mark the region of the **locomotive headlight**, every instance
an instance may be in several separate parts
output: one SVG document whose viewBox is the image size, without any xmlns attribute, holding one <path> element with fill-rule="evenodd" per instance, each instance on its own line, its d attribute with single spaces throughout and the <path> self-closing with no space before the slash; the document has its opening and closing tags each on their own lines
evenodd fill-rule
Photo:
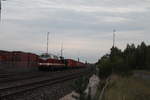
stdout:
<svg viewBox="0 0 150 100">
<path fill-rule="evenodd" d="M 42 65 L 42 63 L 37 63 L 40 65 Z"/>
</svg>

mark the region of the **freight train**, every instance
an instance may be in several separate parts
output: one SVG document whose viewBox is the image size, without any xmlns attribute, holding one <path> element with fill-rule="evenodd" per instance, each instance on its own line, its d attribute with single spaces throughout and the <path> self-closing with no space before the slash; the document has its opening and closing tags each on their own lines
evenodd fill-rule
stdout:
<svg viewBox="0 0 150 100">
<path fill-rule="evenodd" d="M 42 54 L 39 58 L 38 66 L 40 70 L 47 69 L 52 70 L 61 69 L 76 68 L 82 68 L 86 67 L 86 64 L 83 63 L 79 61 L 76 61 L 72 59 L 65 59 L 62 57 L 58 57 L 54 55 L 45 53 L 46 54 Z"/>
<path fill-rule="evenodd" d="M 32 53 L 27 53 L 19 51 L 7 52 L 9 51 L 0 51 L 0 67 L 3 66 L 11 66 L 11 67 L 15 66 L 14 69 L 17 65 L 17 67 L 25 67 L 29 68 L 32 67 L 36 67 L 40 70 L 51 70 L 60 69 L 77 68 L 85 68 L 86 66 L 86 64 L 79 61 L 76 61 L 72 59 L 65 59 L 62 57 L 58 57 L 54 55 L 45 53 L 40 56 Z"/>
</svg>

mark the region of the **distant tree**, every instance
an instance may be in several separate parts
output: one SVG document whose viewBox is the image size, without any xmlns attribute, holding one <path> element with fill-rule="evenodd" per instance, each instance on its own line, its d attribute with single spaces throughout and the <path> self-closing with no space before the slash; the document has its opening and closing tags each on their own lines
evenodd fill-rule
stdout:
<svg viewBox="0 0 150 100">
<path fill-rule="evenodd" d="M 146 59 L 145 64 L 146 64 L 146 68 L 150 70 L 150 46 L 148 46 L 146 51 L 147 51 L 146 55 Z"/>
<path fill-rule="evenodd" d="M 112 73 L 112 69 L 110 57 L 107 53 L 106 55 L 103 56 L 97 65 L 97 66 L 99 69 L 99 76 L 101 79 L 105 79 L 106 78 Z"/>
<path fill-rule="evenodd" d="M 146 65 L 146 59 L 147 47 L 145 43 L 143 42 L 142 41 L 141 45 L 138 45 L 136 51 L 136 59 L 137 69 L 145 69 Z"/>
<path fill-rule="evenodd" d="M 134 44 L 129 45 L 128 43 L 127 46 L 124 51 L 123 54 L 123 55 L 126 65 L 132 69 L 136 68 L 136 48 Z"/>
<path fill-rule="evenodd" d="M 110 59 L 113 60 L 113 57 L 120 56 L 122 56 L 122 52 L 120 48 L 119 50 L 117 47 L 113 47 L 109 50 L 111 50 L 110 55 Z"/>
<path fill-rule="evenodd" d="M 132 45 L 127 44 L 126 48 L 122 51 L 116 47 L 112 47 L 110 50 L 110 54 L 107 54 L 102 57 L 101 58 L 96 64 L 99 69 L 99 74 L 100 78 L 106 78 L 113 73 L 122 74 L 122 73 L 126 74 L 132 70 L 139 69 L 150 69 L 150 46 L 147 46 L 143 41 L 141 44 L 136 47 L 135 46 L 134 44 L 130 44 Z"/>
<path fill-rule="evenodd" d="M 142 61 L 142 64 L 145 68 L 146 66 L 146 59 L 147 51 L 147 47 L 145 43 L 143 41 L 141 44 L 141 55 L 142 59 L 141 57 Z"/>
</svg>

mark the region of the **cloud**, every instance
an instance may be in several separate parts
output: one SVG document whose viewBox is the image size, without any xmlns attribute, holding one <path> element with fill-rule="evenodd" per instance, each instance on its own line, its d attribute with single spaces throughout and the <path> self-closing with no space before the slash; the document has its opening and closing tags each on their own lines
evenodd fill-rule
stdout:
<svg viewBox="0 0 150 100">
<path fill-rule="evenodd" d="M 10 0 L 2 3 L 2 21 L 0 25 L 0 45 L 1 45 L 0 49 L 9 50 L 14 50 L 29 51 L 34 52 L 39 54 L 45 52 L 46 44 L 46 34 L 49 30 L 50 34 L 50 42 L 49 46 L 52 53 L 59 54 L 60 52 L 61 43 L 64 42 L 64 55 L 67 57 L 76 59 L 80 56 L 83 61 L 87 60 L 90 62 L 96 62 L 103 54 L 108 53 L 112 45 L 112 30 L 116 28 L 116 45 L 120 48 L 124 49 L 127 43 L 134 43 L 138 44 L 142 41 L 146 41 L 146 43 L 150 43 L 149 39 L 150 33 L 149 35 L 150 18 L 149 20 L 150 14 L 150 9 L 149 0 L 100 0 L 102 1 L 96 0 L 54 0 Z"/>
</svg>

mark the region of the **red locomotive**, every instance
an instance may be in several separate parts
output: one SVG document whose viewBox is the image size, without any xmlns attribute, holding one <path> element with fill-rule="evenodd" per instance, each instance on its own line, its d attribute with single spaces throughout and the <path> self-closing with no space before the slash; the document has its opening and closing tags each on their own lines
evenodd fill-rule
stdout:
<svg viewBox="0 0 150 100">
<path fill-rule="evenodd" d="M 62 59 L 54 55 L 45 53 L 46 54 L 41 54 L 43 55 L 39 56 L 38 63 L 38 67 L 40 70 L 44 70 L 49 69 L 50 70 L 57 69 L 61 69 L 66 67 L 65 61 Z"/>
</svg>

